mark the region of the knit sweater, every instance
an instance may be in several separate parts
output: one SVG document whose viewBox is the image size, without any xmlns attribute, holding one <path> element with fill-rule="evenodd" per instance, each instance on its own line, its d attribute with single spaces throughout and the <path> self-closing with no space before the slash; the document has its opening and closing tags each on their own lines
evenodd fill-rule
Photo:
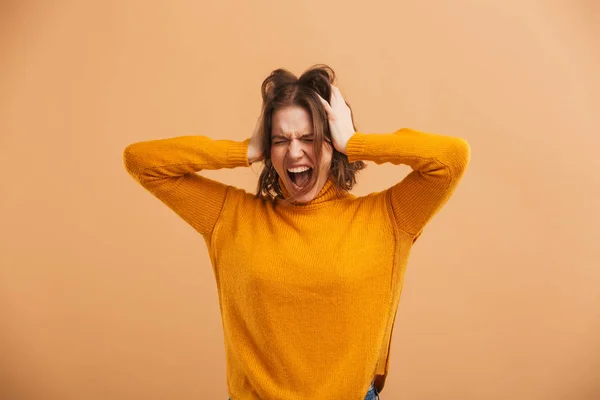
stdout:
<svg viewBox="0 0 600 400">
<path fill-rule="evenodd" d="M 338 196 L 330 179 L 312 201 L 282 206 L 280 199 L 261 199 L 239 188 L 203 177 L 198 171 L 250 166 L 247 155 L 249 141 L 217 140 L 198 135 L 183 136 L 133 143 L 126 147 L 123 154 L 125 166 L 130 175 L 201 234 L 207 247 L 217 287 L 224 337 L 227 389 L 232 400 L 315 400 L 326 399 L 363 400 L 372 379 L 381 393 L 388 372 L 392 334 L 410 250 L 425 226 L 453 194 L 470 161 L 470 145 L 463 139 L 404 128 L 392 133 L 354 133 L 347 144 L 346 154 L 351 162 L 359 160 L 410 166 L 413 170 L 397 183 L 385 190 L 358 197 L 345 190 Z"/>
</svg>

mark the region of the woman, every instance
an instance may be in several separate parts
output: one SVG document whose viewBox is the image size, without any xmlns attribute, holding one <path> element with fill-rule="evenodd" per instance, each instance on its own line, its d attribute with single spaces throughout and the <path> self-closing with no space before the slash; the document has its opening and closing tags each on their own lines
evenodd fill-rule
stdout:
<svg viewBox="0 0 600 400">
<path fill-rule="evenodd" d="M 204 236 L 217 284 L 225 343 L 228 393 L 233 400 L 266 399 L 297 400 L 316 399 L 373 400 L 383 388 L 388 370 L 391 339 L 405 270 L 411 248 L 429 221 L 452 196 L 470 160 L 470 147 L 463 139 L 405 129 L 385 134 L 356 132 L 351 111 L 334 82 L 336 74 L 326 65 L 315 65 L 298 78 L 284 69 L 274 70 L 262 85 L 263 109 L 252 136 L 242 141 L 214 140 L 206 136 L 182 136 L 131 144 L 124 150 L 124 161 L 129 174 Z M 359 198 L 349 193 L 365 161 L 409 165 L 414 170 L 392 187 Z M 246 167 L 258 161 L 265 162 L 255 195 L 195 173 L 204 169 Z"/>
</svg>

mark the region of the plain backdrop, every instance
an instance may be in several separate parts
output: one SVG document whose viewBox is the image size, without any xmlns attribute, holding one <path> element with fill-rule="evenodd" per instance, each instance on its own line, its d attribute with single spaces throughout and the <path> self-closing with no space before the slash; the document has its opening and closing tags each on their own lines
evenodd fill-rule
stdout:
<svg viewBox="0 0 600 400">
<path fill-rule="evenodd" d="M 553 1 L 458 0 L 454 1 L 169 1 L 56 1 L 0 1 L 0 400 L 36 400 L 227 399 L 224 346 L 215 282 L 203 238 L 126 174 L 122 160 L 123 149 L 132 142 L 192 134 L 240 141 L 250 136 L 261 105 L 260 84 L 273 69 L 284 67 L 299 75 L 313 64 L 326 63 L 335 70 L 342 93 L 353 108 L 359 132 L 386 133 L 405 127 L 464 138 L 472 148 L 472 163 L 454 196 L 428 226 L 411 254 L 393 338 L 390 369 L 382 399 L 441 400 L 591 400 L 600 398 L 600 279 L 599 220 L 600 4 L 597 0 Z M 360 196 L 393 185 L 410 171 L 408 166 L 368 164 L 353 192 Z M 254 192 L 261 164 L 246 168 L 205 172 L 207 176 Z"/>
</svg>

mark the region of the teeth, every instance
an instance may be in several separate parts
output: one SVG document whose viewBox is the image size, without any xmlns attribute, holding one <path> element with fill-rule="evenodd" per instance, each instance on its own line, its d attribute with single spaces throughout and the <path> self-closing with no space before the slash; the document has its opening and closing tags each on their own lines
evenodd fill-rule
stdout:
<svg viewBox="0 0 600 400">
<path fill-rule="evenodd" d="M 310 169 L 310 168 L 306 166 L 301 166 L 303 167 L 292 168 L 288 169 L 289 172 L 294 173 L 298 173 L 306 171 Z"/>
</svg>

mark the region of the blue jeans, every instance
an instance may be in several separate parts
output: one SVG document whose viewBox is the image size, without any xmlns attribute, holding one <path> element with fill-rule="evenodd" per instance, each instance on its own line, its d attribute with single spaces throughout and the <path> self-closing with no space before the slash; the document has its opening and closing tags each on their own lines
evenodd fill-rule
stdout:
<svg viewBox="0 0 600 400">
<path fill-rule="evenodd" d="M 368 390 L 364 400 L 379 400 L 380 398 L 379 393 L 375 387 L 374 386 L 373 382 L 372 382 Z M 231 398 L 227 399 L 230 400 L 231 400 Z"/>
<path fill-rule="evenodd" d="M 379 400 L 380 398 L 379 393 L 377 389 L 374 385 L 374 380 L 373 380 L 369 388 L 364 400 Z"/>
</svg>

